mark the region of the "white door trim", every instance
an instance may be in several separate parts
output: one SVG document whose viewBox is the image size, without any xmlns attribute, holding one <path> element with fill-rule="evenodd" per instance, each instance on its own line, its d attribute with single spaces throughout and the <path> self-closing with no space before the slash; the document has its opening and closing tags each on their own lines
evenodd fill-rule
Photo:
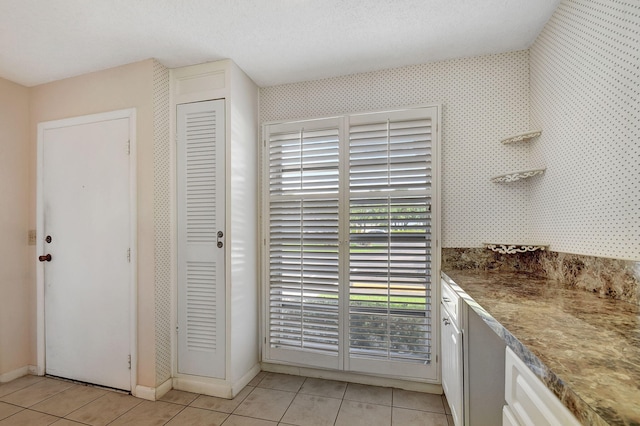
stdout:
<svg viewBox="0 0 640 426">
<path fill-rule="evenodd" d="M 129 192 L 130 204 L 130 273 L 130 319 L 131 385 L 132 392 L 136 389 L 137 381 L 137 187 L 136 146 L 136 108 L 120 110 L 38 123 L 37 128 L 36 227 L 36 256 L 44 253 L 44 242 L 42 238 L 44 230 L 43 183 L 44 130 L 53 129 L 118 119 L 129 118 L 129 130 L 130 150 L 129 163 L 130 188 Z M 37 328 L 37 375 L 45 375 L 45 357 L 44 264 L 35 259 L 36 264 Z"/>
</svg>

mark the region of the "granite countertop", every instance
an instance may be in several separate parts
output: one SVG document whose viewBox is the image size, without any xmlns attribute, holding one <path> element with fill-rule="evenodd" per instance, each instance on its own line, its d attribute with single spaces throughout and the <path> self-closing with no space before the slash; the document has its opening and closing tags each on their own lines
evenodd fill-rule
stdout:
<svg viewBox="0 0 640 426">
<path fill-rule="evenodd" d="M 445 276 L 467 303 L 508 345 L 584 425 L 640 425 L 640 307 L 630 303 L 602 298 L 586 291 L 563 288 L 562 283 L 554 280 L 540 278 L 528 273 L 472 270 L 444 270 Z"/>
</svg>

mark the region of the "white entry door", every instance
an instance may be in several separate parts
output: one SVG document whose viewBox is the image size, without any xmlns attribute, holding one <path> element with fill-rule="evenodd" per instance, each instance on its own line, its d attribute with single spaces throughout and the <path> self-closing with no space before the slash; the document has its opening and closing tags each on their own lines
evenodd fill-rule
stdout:
<svg viewBox="0 0 640 426">
<path fill-rule="evenodd" d="M 130 296 L 131 292 L 130 255 L 131 228 L 130 219 L 130 181 L 129 144 L 131 119 L 127 117 L 89 122 L 80 118 L 81 124 L 73 124 L 74 120 L 44 123 L 40 125 L 40 175 L 41 194 L 39 210 L 43 216 L 40 221 L 42 227 L 38 231 L 40 259 L 44 267 L 45 370 L 48 374 L 131 391 L 130 354 Z"/>
<path fill-rule="evenodd" d="M 178 105 L 176 113 L 177 141 L 177 201 L 178 343 L 178 373 L 225 379 L 225 234 L 225 106 L 224 99 Z"/>
</svg>

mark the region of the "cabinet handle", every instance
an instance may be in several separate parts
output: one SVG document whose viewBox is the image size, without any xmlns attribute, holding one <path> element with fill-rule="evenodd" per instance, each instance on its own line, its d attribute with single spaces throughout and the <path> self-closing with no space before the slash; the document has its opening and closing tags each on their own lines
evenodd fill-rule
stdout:
<svg viewBox="0 0 640 426">
<path fill-rule="evenodd" d="M 445 302 L 449 302 L 451 301 L 448 297 L 444 297 L 443 295 L 442 300 Z"/>
<path fill-rule="evenodd" d="M 447 318 L 443 318 L 443 322 L 445 325 L 449 325 L 450 323 L 449 319 Z"/>
</svg>

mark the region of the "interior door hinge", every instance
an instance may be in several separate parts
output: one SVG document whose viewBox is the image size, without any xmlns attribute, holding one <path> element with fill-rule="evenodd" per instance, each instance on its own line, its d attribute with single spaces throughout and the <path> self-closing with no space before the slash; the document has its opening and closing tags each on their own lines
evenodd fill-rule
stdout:
<svg viewBox="0 0 640 426">
<path fill-rule="evenodd" d="M 128 369 L 131 369 L 131 355 L 128 355 Z"/>
<path fill-rule="evenodd" d="M 131 142 L 132 141 L 128 140 L 127 145 L 127 155 L 130 155 L 131 147 Z"/>
<path fill-rule="evenodd" d="M 131 251 L 130 247 L 127 251 L 127 260 L 130 264 L 131 260 Z"/>
</svg>

